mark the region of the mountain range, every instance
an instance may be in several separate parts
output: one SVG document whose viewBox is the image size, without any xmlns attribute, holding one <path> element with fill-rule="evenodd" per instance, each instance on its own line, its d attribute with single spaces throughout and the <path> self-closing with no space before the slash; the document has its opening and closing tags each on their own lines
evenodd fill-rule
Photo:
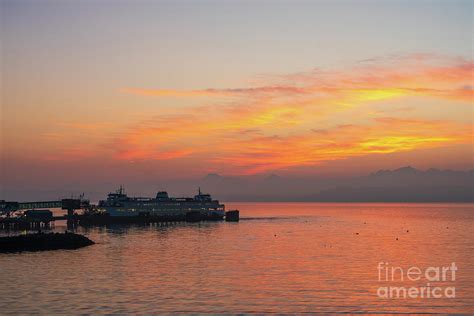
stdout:
<svg viewBox="0 0 474 316">
<path fill-rule="evenodd" d="M 167 190 L 171 196 L 190 196 L 195 195 L 199 187 L 203 191 L 222 201 L 297 201 L 308 202 L 312 201 L 329 202 L 474 202 L 474 170 L 461 171 L 432 169 L 421 170 L 408 166 L 392 170 L 380 170 L 365 176 L 337 178 L 321 177 L 286 177 L 275 174 L 246 176 L 223 176 L 215 173 L 211 173 L 204 177 L 196 179 L 187 179 L 167 181 L 159 179 L 145 182 L 139 179 L 132 183 L 124 183 L 128 196 L 154 196 L 158 190 Z M 44 188 L 26 187 L 19 190 L 1 190 L 0 199 L 19 201 L 54 199 L 66 197 L 84 192 L 86 197 L 93 201 L 97 201 L 105 198 L 107 193 L 115 190 L 121 184 L 108 182 L 98 183 L 91 182 L 86 185 L 54 188 Z"/>
<path fill-rule="evenodd" d="M 304 178 L 287 178 L 273 174 L 266 176 L 229 177 L 211 173 L 202 179 L 174 181 L 167 186 L 171 192 L 192 192 L 193 188 L 200 187 L 205 191 L 211 193 L 218 198 L 225 201 L 314 201 L 339 202 L 474 202 L 474 170 L 463 171 L 443 170 L 436 169 L 420 170 L 408 166 L 393 170 L 380 170 L 369 175 L 361 177 L 337 178 L 308 177 Z"/>
</svg>

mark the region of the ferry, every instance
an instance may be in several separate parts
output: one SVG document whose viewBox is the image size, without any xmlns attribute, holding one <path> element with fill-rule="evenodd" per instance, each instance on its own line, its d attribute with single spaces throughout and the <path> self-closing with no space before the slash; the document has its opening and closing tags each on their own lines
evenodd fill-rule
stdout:
<svg viewBox="0 0 474 316">
<path fill-rule="evenodd" d="M 126 195 L 122 185 L 116 192 L 108 194 L 107 199 L 99 201 L 98 205 L 98 209 L 103 211 L 111 217 L 125 217 L 148 216 L 166 217 L 187 216 L 194 214 L 204 218 L 208 218 L 223 219 L 225 215 L 225 205 L 212 198 L 210 194 L 204 194 L 198 188 L 198 194 L 193 197 L 170 197 L 166 191 L 159 191 L 154 198 L 142 197 L 130 197 Z"/>
</svg>

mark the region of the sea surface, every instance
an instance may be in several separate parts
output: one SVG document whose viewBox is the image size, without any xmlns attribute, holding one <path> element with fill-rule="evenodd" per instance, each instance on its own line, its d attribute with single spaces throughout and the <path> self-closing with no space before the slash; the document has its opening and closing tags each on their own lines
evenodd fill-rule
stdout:
<svg viewBox="0 0 474 316">
<path fill-rule="evenodd" d="M 82 249 L 0 255 L 0 314 L 151 314 L 171 312 L 190 313 L 297 313 L 324 312 L 367 313 L 376 312 L 399 313 L 474 313 L 474 204 L 372 204 L 300 203 L 226 203 L 227 209 L 238 208 L 241 212 L 241 221 L 237 223 L 218 222 L 186 223 L 164 226 L 117 226 L 77 230 L 98 243 Z M 442 297 L 383 297 L 380 287 L 415 288 L 427 287 L 428 282 L 431 289 L 439 287 L 435 294 L 443 293 Z M 446 270 L 446 280 L 429 281 L 426 277 L 427 268 L 430 280 L 436 279 L 436 268 L 449 267 L 454 263 L 457 269 L 453 280 L 452 270 Z M 414 281 L 407 279 L 406 271 L 411 267 L 419 268 L 423 276 Z M 385 275 L 394 266 L 394 279 L 385 280 Z M 456 297 L 446 297 L 444 290 L 453 289 Z M 54 230 L 66 229 L 60 222 Z M 401 269 L 405 274 L 401 281 Z"/>
</svg>

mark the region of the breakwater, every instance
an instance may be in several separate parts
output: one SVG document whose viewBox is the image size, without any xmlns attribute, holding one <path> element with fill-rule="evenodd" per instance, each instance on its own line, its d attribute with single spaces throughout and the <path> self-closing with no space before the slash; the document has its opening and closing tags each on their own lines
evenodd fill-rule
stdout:
<svg viewBox="0 0 474 316">
<path fill-rule="evenodd" d="M 14 236 L 0 237 L 0 253 L 5 253 L 29 251 L 40 251 L 64 249 L 76 249 L 95 244 L 94 242 L 85 236 L 78 234 L 66 232 L 67 233 L 38 233 Z"/>
</svg>

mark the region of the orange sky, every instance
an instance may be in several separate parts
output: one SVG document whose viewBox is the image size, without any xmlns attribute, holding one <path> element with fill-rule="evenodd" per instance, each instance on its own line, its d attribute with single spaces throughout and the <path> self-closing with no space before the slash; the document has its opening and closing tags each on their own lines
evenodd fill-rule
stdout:
<svg viewBox="0 0 474 316">
<path fill-rule="evenodd" d="M 473 63 L 467 60 L 451 58 L 436 58 L 432 56 L 407 56 L 385 63 L 367 63 L 350 69 L 327 72 L 316 70 L 305 73 L 279 76 L 270 79 L 264 85 L 242 88 L 187 90 L 124 88 L 121 92 L 148 98 L 182 98 L 201 99 L 198 105 L 178 109 L 140 122 L 115 139 L 113 158 L 130 161 L 175 159 L 194 156 L 208 166 L 220 165 L 215 171 L 234 174 L 253 174 L 304 165 L 319 165 L 325 161 L 379 153 L 389 153 L 462 144 L 472 144 L 473 136 L 471 120 L 473 91 L 471 86 Z"/>
<path fill-rule="evenodd" d="M 136 179 L 200 177 L 212 172 L 228 175 L 280 174 L 288 176 L 362 174 L 381 168 L 396 168 L 407 165 L 423 168 L 469 169 L 474 167 L 473 140 L 473 92 L 472 29 L 465 28 L 473 21 L 463 6 L 440 3 L 428 6 L 420 3 L 407 10 L 402 3 L 373 6 L 367 3 L 346 10 L 326 4 L 322 13 L 308 3 L 297 8 L 280 5 L 271 9 L 256 3 L 252 10 L 240 5 L 231 10 L 224 5 L 200 6 L 198 11 L 170 4 L 125 2 L 113 8 L 104 4 L 85 3 L 83 7 L 70 3 L 50 7 L 48 2 L 3 3 L 2 90 L 2 176 L 8 183 L 25 183 L 48 175 L 62 183 L 95 179 L 112 182 Z M 348 29 L 342 20 L 353 26 Z"/>
<path fill-rule="evenodd" d="M 214 172 L 235 175 L 241 175 L 287 171 L 294 167 L 311 166 L 318 167 L 329 161 L 365 156 L 438 148 L 463 144 L 472 146 L 473 139 L 472 116 L 472 85 L 473 62 L 460 58 L 409 55 L 361 63 L 345 69 L 327 70 L 317 69 L 302 73 L 274 75 L 260 78 L 258 83 L 248 87 L 215 88 L 181 90 L 120 87 L 113 93 L 137 103 L 147 99 L 156 100 L 156 108 L 147 110 L 146 115 L 129 116 L 125 121 L 88 122 L 81 117 L 51 123 L 51 131 L 30 136 L 28 147 L 6 140 L 6 148 L 13 148 L 8 154 L 27 157 L 30 152 L 35 152 L 40 160 L 63 162 L 95 158 L 125 162 L 131 165 L 148 161 L 156 162 L 158 169 L 161 161 L 172 160 L 178 171 L 191 174 Z M 174 103 L 177 99 L 185 104 L 180 106 L 161 106 Z"/>
</svg>

